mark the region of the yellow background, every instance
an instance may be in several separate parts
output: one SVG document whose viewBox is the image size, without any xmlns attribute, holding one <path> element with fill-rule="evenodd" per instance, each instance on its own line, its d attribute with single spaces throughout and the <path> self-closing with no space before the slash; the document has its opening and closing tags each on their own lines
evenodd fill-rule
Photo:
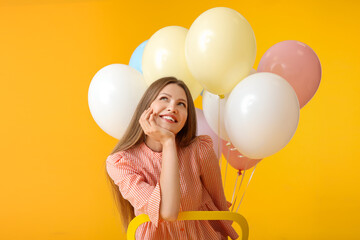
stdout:
<svg viewBox="0 0 360 240">
<path fill-rule="evenodd" d="M 113 63 L 127 64 L 135 48 L 162 27 L 176 25 L 188 28 L 201 13 L 213 7 L 224 6 L 237 10 L 248 20 L 254 30 L 257 42 L 257 54 L 255 70 L 264 52 L 273 45 L 284 40 L 297 40 L 308 44 L 317 54 L 322 64 L 322 81 L 314 98 L 301 110 L 299 126 L 293 138 L 286 147 L 274 155 L 265 159 L 258 165 L 239 211 L 250 222 L 250 240 L 267 239 L 360 239 L 359 216 L 360 122 L 359 79 L 360 71 L 359 22 L 360 2 L 353 0 L 329 1 L 217 1 L 213 0 L 189 1 L 152 1 L 76 0 L 72 1 L 58 0 L 50 1 L 0 0 L 0 43 L 1 163 L 0 178 L 1 200 L 0 215 L 0 239 L 78 239 L 120 239 L 120 223 L 104 173 L 104 161 L 117 141 L 102 131 L 91 117 L 87 102 L 87 93 L 90 82 L 95 73 L 103 67 Z M 227 198 L 231 199 L 235 177 L 229 173 L 226 190 Z"/>
</svg>

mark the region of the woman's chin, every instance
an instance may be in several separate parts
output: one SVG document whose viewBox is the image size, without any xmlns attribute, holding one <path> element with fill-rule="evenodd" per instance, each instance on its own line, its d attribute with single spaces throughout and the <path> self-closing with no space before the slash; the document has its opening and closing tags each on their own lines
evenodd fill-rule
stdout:
<svg viewBox="0 0 360 240">
<path fill-rule="evenodd" d="M 155 122 L 161 127 L 175 134 L 176 135 L 181 129 L 180 130 L 175 127 L 176 123 L 170 123 L 163 121 L 165 120 L 161 121 L 162 120 Z"/>
</svg>

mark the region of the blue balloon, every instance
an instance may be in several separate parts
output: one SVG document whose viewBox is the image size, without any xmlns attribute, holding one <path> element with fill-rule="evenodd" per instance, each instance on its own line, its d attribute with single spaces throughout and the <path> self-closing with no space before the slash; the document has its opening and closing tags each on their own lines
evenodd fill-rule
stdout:
<svg viewBox="0 0 360 240">
<path fill-rule="evenodd" d="M 133 53 L 130 59 L 129 65 L 137 70 L 142 73 L 142 58 L 145 46 L 148 41 L 149 40 L 146 40 L 137 47 Z"/>
</svg>

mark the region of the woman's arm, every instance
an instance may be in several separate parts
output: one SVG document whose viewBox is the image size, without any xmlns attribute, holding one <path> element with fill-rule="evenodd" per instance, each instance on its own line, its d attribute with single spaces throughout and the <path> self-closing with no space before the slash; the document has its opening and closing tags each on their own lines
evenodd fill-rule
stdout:
<svg viewBox="0 0 360 240">
<path fill-rule="evenodd" d="M 153 113 L 153 110 L 149 107 L 142 115 L 139 121 L 146 135 L 154 141 L 159 142 L 162 146 L 162 167 L 160 177 L 161 198 L 160 207 L 160 215 L 164 220 L 171 221 L 175 221 L 178 216 L 180 205 L 180 181 L 178 161 L 177 151 L 175 138 L 175 134 L 157 125 L 154 119 L 157 114 Z"/>
<path fill-rule="evenodd" d="M 179 168 L 177 152 L 175 138 L 171 138 L 163 143 L 162 160 L 162 166 L 160 178 L 161 194 L 160 212 L 160 216 L 165 220 L 170 221 L 175 221 L 178 216 L 180 205 L 180 183 Z"/>
<path fill-rule="evenodd" d="M 160 208 L 161 194 L 160 183 L 155 183 L 157 185 L 149 184 L 142 172 L 142 167 L 135 163 L 132 155 L 128 155 L 124 152 L 119 152 L 109 156 L 106 161 L 106 167 L 108 174 L 113 180 L 115 184 L 119 186 L 119 190 L 124 199 L 128 200 L 137 212 L 141 214 L 147 214 L 154 225 L 158 227 L 160 216 Z"/>
</svg>

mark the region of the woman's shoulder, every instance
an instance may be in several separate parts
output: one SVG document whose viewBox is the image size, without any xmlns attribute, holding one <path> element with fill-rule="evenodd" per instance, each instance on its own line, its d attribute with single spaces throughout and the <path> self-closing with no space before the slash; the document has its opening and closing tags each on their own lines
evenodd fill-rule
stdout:
<svg viewBox="0 0 360 240">
<path fill-rule="evenodd" d="M 200 148 L 212 148 L 213 146 L 213 141 L 211 137 L 207 135 L 199 135 L 198 137 L 197 135 L 190 145 L 191 147 Z"/>
<path fill-rule="evenodd" d="M 120 151 L 113 153 L 108 156 L 106 160 L 106 163 L 115 164 L 119 162 L 124 158 L 125 152 L 123 151 Z"/>
<path fill-rule="evenodd" d="M 211 137 L 207 135 L 200 135 L 196 137 L 198 142 L 202 144 L 213 144 L 213 141 Z"/>
<path fill-rule="evenodd" d="M 141 147 L 140 144 L 138 145 L 125 150 L 121 150 L 111 154 L 108 156 L 106 161 L 109 163 L 113 163 L 114 164 L 121 161 L 125 161 L 130 160 L 136 156 L 139 151 L 141 151 Z"/>
</svg>

